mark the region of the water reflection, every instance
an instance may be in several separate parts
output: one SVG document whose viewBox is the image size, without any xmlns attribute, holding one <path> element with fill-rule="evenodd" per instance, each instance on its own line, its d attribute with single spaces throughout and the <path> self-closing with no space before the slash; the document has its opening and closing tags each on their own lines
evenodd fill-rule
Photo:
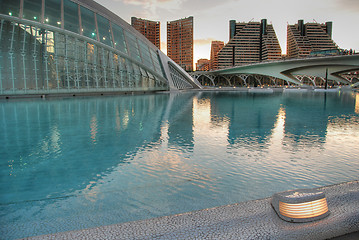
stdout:
<svg viewBox="0 0 359 240">
<path fill-rule="evenodd" d="M 70 218 L 83 216 L 82 228 L 172 214 L 269 196 L 276 192 L 290 188 L 309 187 L 340 182 L 355 178 L 359 173 L 359 149 L 357 145 L 359 138 L 358 94 L 348 92 L 328 94 L 316 93 L 300 93 L 264 95 L 229 92 L 201 92 L 195 93 L 166 94 L 96 98 L 81 98 L 0 102 L 0 146 L 0 199 L 1 223 L 13 226 L 35 221 L 63 221 Z M 93 214 L 100 220 L 89 223 L 87 219 L 94 219 Z M 77 227 L 69 225 L 63 230 L 71 230 Z M 44 234 L 52 231 L 48 229 L 35 234 Z M 26 237 L 25 230 L 18 237 Z"/>
<path fill-rule="evenodd" d="M 98 179 L 98 175 L 120 164 L 127 163 L 134 151 L 145 144 L 158 141 L 161 118 L 161 113 L 163 109 L 162 103 L 168 99 L 167 95 L 160 96 L 138 96 L 131 98 L 85 99 L 66 99 L 62 100 L 5 102 L 1 103 L 1 152 L 1 177 L 0 192 L 5 194 L 1 194 L 1 203 L 8 203 L 26 200 L 35 200 L 71 194 L 75 189 L 80 189 L 94 179 Z M 11 169 L 5 166 L 11 164 Z M 120 121 L 122 128 L 118 128 Z"/>
</svg>

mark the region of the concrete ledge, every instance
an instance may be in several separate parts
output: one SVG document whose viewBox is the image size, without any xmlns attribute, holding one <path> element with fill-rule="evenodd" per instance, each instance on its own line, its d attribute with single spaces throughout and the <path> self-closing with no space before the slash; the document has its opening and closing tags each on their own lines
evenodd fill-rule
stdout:
<svg viewBox="0 0 359 240">
<path fill-rule="evenodd" d="M 326 218 L 318 221 L 305 223 L 291 223 L 281 220 L 277 215 L 270 204 L 271 198 L 251 201 L 181 214 L 144 220 L 75 231 L 66 232 L 29 238 L 30 239 L 154 239 L 264 239 L 327 239 L 359 231 L 359 181 L 344 183 L 318 188 L 318 190 L 323 191 L 327 197 L 328 205 L 331 214 Z"/>
</svg>

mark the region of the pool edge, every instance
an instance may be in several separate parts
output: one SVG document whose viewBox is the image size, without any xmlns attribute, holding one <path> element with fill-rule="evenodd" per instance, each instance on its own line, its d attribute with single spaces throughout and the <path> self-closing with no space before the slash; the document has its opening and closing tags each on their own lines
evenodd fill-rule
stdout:
<svg viewBox="0 0 359 240">
<path fill-rule="evenodd" d="M 347 182 L 316 188 L 326 194 L 329 209 L 331 213 L 327 218 L 318 221 L 306 223 L 291 223 L 281 220 L 274 211 L 270 203 L 271 197 L 227 205 L 174 215 L 98 227 L 73 231 L 63 232 L 27 238 L 26 239 L 86 239 L 90 238 L 103 239 L 150 239 L 154 238 L 165 239 L 256 239 L 302 239 L 304 235 L 309 239 L 328 239 L 359 231 L 359 191 L 359 180 Z"/>
</svg>

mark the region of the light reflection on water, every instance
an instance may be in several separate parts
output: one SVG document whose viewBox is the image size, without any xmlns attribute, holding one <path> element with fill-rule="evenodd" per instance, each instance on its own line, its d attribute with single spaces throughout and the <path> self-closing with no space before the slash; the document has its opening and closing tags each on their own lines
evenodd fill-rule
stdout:
<svg viewBox="0 0 359 240">
<path fill-rule="evenodd" d="M 309 188 L 357 179 L 359 172 L 359 148 L 358 144 L 359 136 L 358 94 L 349 92 L 326 94 L 322 93 L 278 94 L 268 95 L 227 92 L 204 92 L 198 93 L 166 94 L 96 98 L 81 98 L 0 102 L 0 136 L 0 212 L 1 236 L 16 238 L 97 226 L 167 215 L 271 196 L 275 192 L 298 188 Z"/>
</svg>

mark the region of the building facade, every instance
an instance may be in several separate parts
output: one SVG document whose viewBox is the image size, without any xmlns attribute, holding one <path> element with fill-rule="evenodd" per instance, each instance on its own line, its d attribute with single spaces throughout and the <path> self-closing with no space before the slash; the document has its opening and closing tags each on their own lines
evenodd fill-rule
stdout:
<svg viewBox="0 0 359 240">
<path fill-rule="evenodd" d="M 218 68 L 218 54 L 220 50 L 224 47 L 224 42 L 222 41 L 212 41 L 211 44 L 210 62 L 210 64 L 209 66 L 210 70 L 217 70 Z"/>
<path fill-rule="evenodd" d="M 326 22 L 325 24 L 315 23 L 306 23 L 305 25 L 303 20 L 299 20 L 297 24 L 291 25 L 287 25 L 287 58 L 300 58 L 309 56 L 312 53 L 325 50 L 333 50 L 336 52 L 340 51 L 338 47 L 332 39 L 332 22 Z"/>
<path fill-rule="evenodd" d="M 193 71 L 193 16 L 186 18 L 173 21 L 167 22 L 167 55 L 175 62 L 187 71 Z"/>
<path fill-rule="evenodd" d="M 280 45 L 272 25 L 267 23 L 267 19 L 262 19 L 261 22 L 250 22 L 246 23 L 242 22 L 237 23 L 233 20 L 230 21 L 230 41 L 222 48 L 218 54 L 218 68 L 224 68 L 239 65 L 249 64 L 261 62 L 263 61 L 278 60 L 282 58 Z"/>
<path fill-rule="evenodd" d="M 21 94 L 37 94 L 102 93 L 169 90 L 173 88 L 196 88 L 200 86 L 184 71 L 142 35 L 122 19 L 104 7 L 91 0 L 1 0 L 0 5 L 0 96 L 5 96 Z"/>
<path fill-rule="evenodd" d="M 206 59 L 199 59 L 196 64 L 196 71 L 208 71 L 210 67 L 210 60 Z"/>
<path fill-rule="evenodd" d="M 131 20 L 131 25 L 138 31 L 143 35 L 152 43 L 159 49 L 160 49 L 160 22 L 158 21 L 152 21 L 134 17 L 132 17 Z"/>
</svg>

